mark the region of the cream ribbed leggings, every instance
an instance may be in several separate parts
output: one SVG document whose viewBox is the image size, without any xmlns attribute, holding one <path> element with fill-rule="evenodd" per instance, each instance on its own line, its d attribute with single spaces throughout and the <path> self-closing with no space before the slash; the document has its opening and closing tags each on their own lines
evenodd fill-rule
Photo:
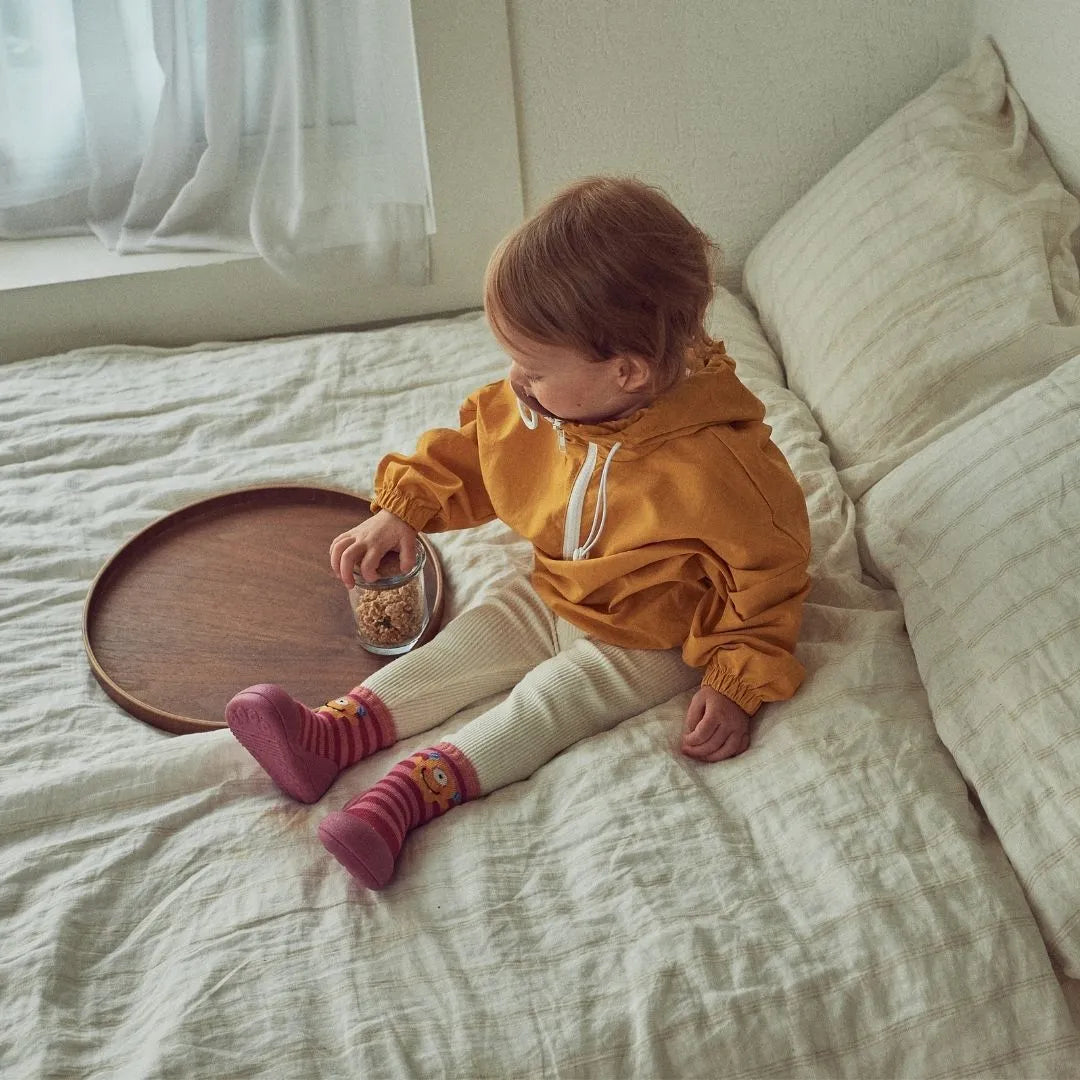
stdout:
<svg viewBox="0 0 1080 1080">
<path fill-rule="evenodd" d="M 544 605 L 527 579 L 520 579 L 451 620 L 430 642 L 380 669 L 363 683 L 388 707 L 400 739 L 429 730 L 465 707 L 500 691 L 511 690 L 503 702 L 472 720 L 445 740 L 462 751 L 473 765 L 483 794 L 527 777 L 566 748 L 699 684 L 702 672 L 684 663 L 679 650 L 633 650 L 602 643 L 553 613 Z"/>
</svg>

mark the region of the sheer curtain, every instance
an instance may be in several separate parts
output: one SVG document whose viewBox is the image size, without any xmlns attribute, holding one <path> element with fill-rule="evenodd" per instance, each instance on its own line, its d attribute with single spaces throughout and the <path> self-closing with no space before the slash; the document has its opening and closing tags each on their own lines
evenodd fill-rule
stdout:
<svg viewBox="0 0 1080 1080">
<path fill-rule="evenodd" d="M 287 273 L 307 255 L 339 248 L 352 254 L 369 281 L 421 283 L 429 277 L 428 241 L 434 222 L 409 0 L 0 0 L 0 240 L 91 232 L 119 253 L 189 249 L 256 253 Z"/>
</svg>

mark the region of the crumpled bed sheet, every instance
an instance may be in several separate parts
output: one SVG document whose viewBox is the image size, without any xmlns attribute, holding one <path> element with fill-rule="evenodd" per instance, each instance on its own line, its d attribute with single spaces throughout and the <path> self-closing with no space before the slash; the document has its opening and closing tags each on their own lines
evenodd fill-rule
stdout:
<svg viewBox="0 0 1080 1080">
<path fill-rule="evenodd" d="M 934 730 L 896 595 L 863 582 L 853 534 L 853 516 L 810 413 L 767 364 L 740 363 L 739 373 L 766 403 L 777 440 L 806 489 L 813 524 L 814 576 L 799 653 L 810 675 L 794 700 L 762 709 L 751 751 L 729 764 L 699 765 L 676 753 L 687 694 L 566 751 L 531 777 L 433 822 L 411 837 L 392 885 L 380 894 L 359 890 L 316 840 L 317 823 L 409 751 L 455 729 L 471 712 L 356 766 L 310 808 L 283 797 L 226 731 L 173 737 L 135 721 L 108 699 L 89 673 L 81 638 L 81 607 L 94 573 L 137 530 L 187 502 L 242 485 L 288 481 L 350 487 L 366 495 L 378 458 L 390 448 L 409 450 L 425 427 L 456 423 L 457 404 L 476 386 L 502 376 L 505 362 L 478 313 L 359 334 L 337 334 L 175 351 L 102 347 L 0 368 L 0 590 L 0 717 L 1 723 L 0 1074 L 18 1077 L 648 1076 L 653 1077 L 1062 1077 L 1080 1074 L 1080 1039 L 1015 875 Z M 497 523 L 469 533 L 435 536 L 448 576 L 448 618 L 509 575 L 528 572 L 528 547 Z M 748 326 L 740 314 L 726 340 L 737 361 Z"/>
</svg>

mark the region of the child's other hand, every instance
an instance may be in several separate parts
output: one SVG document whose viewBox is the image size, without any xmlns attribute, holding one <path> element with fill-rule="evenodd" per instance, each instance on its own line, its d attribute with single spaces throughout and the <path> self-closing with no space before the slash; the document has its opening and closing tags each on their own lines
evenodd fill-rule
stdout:
<svg viewBox="0 0 1080 1080">
<path fill-rule="evenodd" d="M 689 706 L 684 726 L 681 749 L 685 755 L 704 762 L 714 762 L 734 757 L 746 750 L 750 742 L 749 730 L 750 718 L 744 710 L 724 695 L 704 684 L 694 696 Z"/>
<path fill-rule="evenodd" d="M 350 588 L 354 585 L 353 572 L 357 566 L 365 581 L 375 581 L 378 577 L 377 569 L 382 558 L 390 551 L 398 551 L 402 573 L 411 570 L 415 564 L 416 556 L 417 532 L 403 520 L 383 508 L 370 518 L 335 538 L 330 547 L 330 565 L 345 586 Z"/>
</svg>

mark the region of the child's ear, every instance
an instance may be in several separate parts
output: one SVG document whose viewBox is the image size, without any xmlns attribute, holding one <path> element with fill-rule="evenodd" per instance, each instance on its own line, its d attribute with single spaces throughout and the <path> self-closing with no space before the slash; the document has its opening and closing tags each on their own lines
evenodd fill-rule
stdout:
<svg viewBox="0 0 1080 1080">
<path fill-rule="evenodd" d="M 648 389 L 652 384 L 652 368 L 642 357 L 632 354 L 619 355 L 617 372 L 620 386 L 623 391 L 629 393 L 639 393 Z"/>
</svg>

